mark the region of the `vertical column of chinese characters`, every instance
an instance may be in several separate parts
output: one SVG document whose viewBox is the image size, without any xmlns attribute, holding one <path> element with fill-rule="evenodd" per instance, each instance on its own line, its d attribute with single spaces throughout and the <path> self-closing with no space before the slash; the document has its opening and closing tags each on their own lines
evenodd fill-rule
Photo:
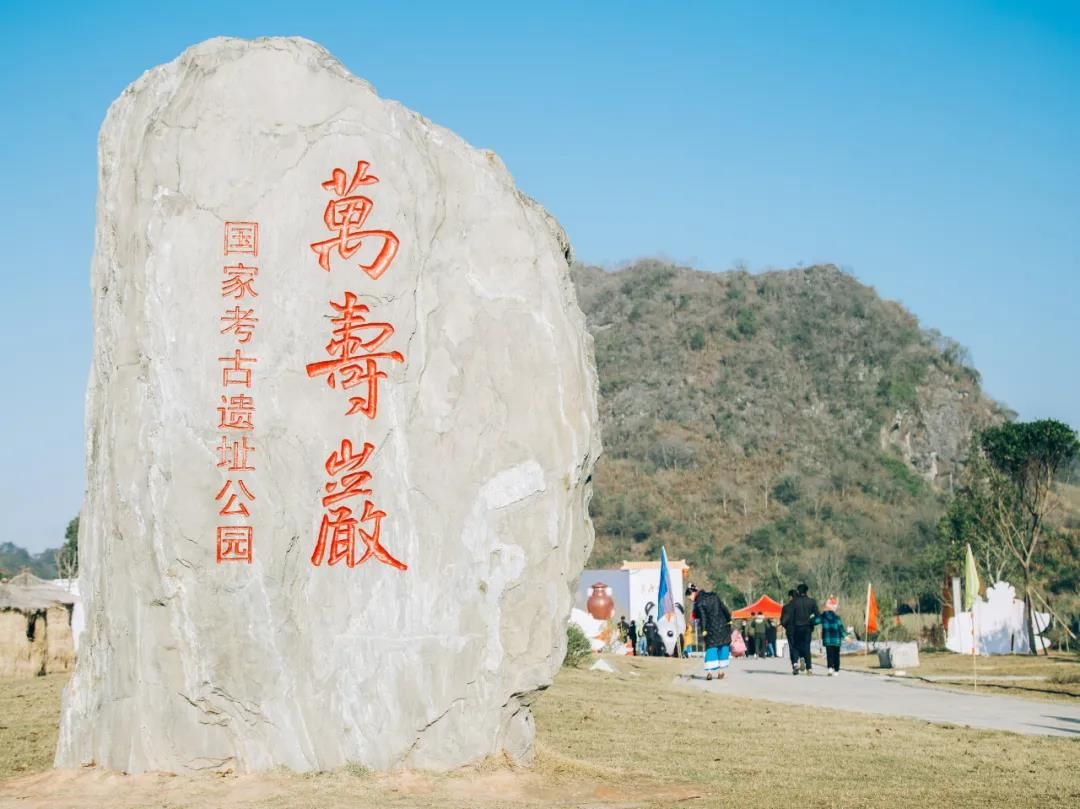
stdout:
<svg viewBox="0 0 1080 809">
<path fill-rule="evenodd" d="M 382 522 L 388 515 L 376 506 L 371 473 L 364 468 L 376 447 L 365 440 L 357 451 L 351 438 L 345 436 L 324 463 L 328 479 L 321 502 L 323 512 L 310 563 L 333 565 L 343 561 L 351 568 L 372 558 L 402 571 L 408 566 L 391 555 L 380 541 Z M 369 421 L 377 417 L 379 380 L 387 378 L 386 365 L 405 362 L 403 354 L 385 345 L 395 333 L 393 324 L 370 319 L 370 309 L 355 291 L 343 290 L 341 300 L 331 300 L 331 338 L 324 348 L 330 358 L 312 362 L 305 367 L 309 378 L 323 377 L 330 388 L 344 392 L 356 390 L 344 405 L 346 415 L 364 415 Z M 374 207 L 373 200 L 357 192 L 360 187 L 375 185 L 380 179 L 367 173 L 370 164 L 359 160 L 351 178 L 344 169 L 334 168 L 329 179 L 321 184 L 331 195 L 322 218 L 332 238 L 310 244 L 321 268 L 330 273 L 332 255 L 348 261 L 367 240 L 380 248 L 371 263 L 357 263 L 369 283 L 375 283 L 391 265 L 399 249 L 399 238 L 389 230 L 365 229 L 366 222 Z"/>
<path fill-rule="evenodd" d="M 256 448 L 253 441 L 255 404 L 251 391 L 255 359 L 250 346 L 258 320 L 255 313 L 255 282 L 259 269 L 254 264 L 259 246 L 259 226 L 257 222 L 225 222 L 224 253 L 225 257 L 238 256 L 236 264 L 225 264 L 220 285 L 221 297 L 225 300 L 219 333 L 229 339 L 224 355 L 218 358 L 222 391 L 217 408 L 217 427 L 221 432 L 217 466 L 226 479 L 215 496 L 220 520 L 216 530 L 216 562 L 253 562 L 254 534 L 249 506 L 256 498 L 253 488 L 245 479 L 245 473 L 255 472 L 254 457 Z"/>
</svg>

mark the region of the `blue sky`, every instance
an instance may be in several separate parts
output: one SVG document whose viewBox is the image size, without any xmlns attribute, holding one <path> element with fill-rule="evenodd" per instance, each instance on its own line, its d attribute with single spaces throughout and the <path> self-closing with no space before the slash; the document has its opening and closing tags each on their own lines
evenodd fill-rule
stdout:
<svg viewBox="0 0 1080 809">
<path fill-rule="evenodd" d="M 754 270 L 830 260 L 909 308 L 923 321 L 970 347 L 988 392 L 1028 418 L 1055 417 L 1080 426 L 1077 306 L 1080 295 L 1080 3 L 848 2 L 374 3 L 184 2 L 162 10 L 144 2 L 0 2 L 0 106 L 5 112 L 0 138 L 0 241 L 6 263 L 0 307 L 3 449 L 0 465 L 0 539 L 39 549 L 59 543 L 66 521 L 79 510 L 83 488 L 83 397 L 89 364 L 91 333 L 88 269 L 93 242 L 97 131 L 109 103 L 140 73 L 210 36 L 304 35 L 321 43 L 378 90 L 501 155 L 521 186 L 559 217 L 584 261 L 614 266 L 641 256 L 662 256 L 714 271 L 743 260 Z"/>
</svg>

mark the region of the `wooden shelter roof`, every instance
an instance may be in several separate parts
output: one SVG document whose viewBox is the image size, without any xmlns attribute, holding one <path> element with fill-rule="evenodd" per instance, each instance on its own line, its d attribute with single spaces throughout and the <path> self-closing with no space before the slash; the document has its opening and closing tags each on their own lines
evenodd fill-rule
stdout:
<svg viewBox="0 0 1080 809">
<path fill-rule="evenodd" d="M 56 604 L 73 605 L 77 600 L 72 594 L 60 587 L 36 576 L 26 570 L 0 584 L 0 610 L 15 610 L 29 612 L 47 609 Z"/>
</svg>

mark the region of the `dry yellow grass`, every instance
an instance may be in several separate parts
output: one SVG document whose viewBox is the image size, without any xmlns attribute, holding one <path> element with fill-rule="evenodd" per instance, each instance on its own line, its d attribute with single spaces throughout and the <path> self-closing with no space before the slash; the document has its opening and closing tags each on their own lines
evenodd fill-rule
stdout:
<svg viewBox="0 0 1080 809">
<path fill-rule="evenodd" d="M 1047 656 L 1009 655 L 980 657 L 974 663 L 977 667 L 978 687 L 998 693 L 1031 698 L 1076 702 L 1080 701 L 1080 655 L 1052 652 Z M 939 682 L 934 685 L 969 691 L 973 689 L 973 657 L 947 652 L 922 652 L 920 656 L 920 666 L 907 671 L 908 675 L 916 677 L 949 678 L 947 682 Z M 884 673 L 891 672 L 879 668 L 877 655 L 845 655 L 841 663 L 844 668 Z M 1041 680 L 1022 680 L 994 679 L 1010 677 L 1035 677 L 1046 678 Z"/>
<path fill-rule="evenodd" d="M 15 679 L 0 679 L 0 778 L 7 778 L 16 774 L 41 771 L 51 766 L 57 739 L 60 708 L 60 694 L 68 678 L 67 673 L 42 677 Z"/>
<path fill-rule="evenodd" d="M 882 806 L 1075 805 L 1080 799 L 1080 784 L 1072 767 L 1080 748 L 1075 740 L 1022 737 L 1000 732 L 981 732 L 914 721 L 712 696 L 670 685 L 670 661 L 637 659 L 629 664 L 639 677 L 622 679 L 605 690 L 605 708 L 595 705 L 596 673 L 570 671 L 560 676 L 561 695 L 540 702 L 537 726 L 559 742 L 562 753 L 600 765 L 650 771 L 663 777 L 698 782 L 714 796 L 736 793 L 744 806 Z M 803 786 L 793 791 L 789 780 L 797 774 Z"/>
<path fill-rule="evenodd" d="M 687 689 L 672 680 L 688 664 L 664 659 L 616 659 L 617 674 L 578 670 L 563 670 L 553 687 L 537 700 L 538 753 L 532 769 L 517 769 L 497 760 L 458 773 L 376 775 L 356 769 L 307 776 L 281 772 L 254 776 L 194 777 L 157 774 L 135 777 L 92 771 L 25 776 L 0 783 L 0 806 L 9 801 L 25 809 L 180 807 L 261 807 L 279 809 L 367 807 L 463 809 L 506 807 L 791 807 L 869 807 L 978 806 L 1042 807 L 1079 805 L 1080 785 L 1074 770 L 1080 742 L 947 727 L 914 721 L 736 699 Z M 59 682 L 44 678 L 19 683 L 26 696 L 9 700 L 10 682 L 3 683 L 6 735 L 19 726 L 55 722 Z M 49 766 L 56 731 L 53 723 L 49 739 L 35 738 L 32 755 L 21 758 L 39 771 Z M 27 732 L 16 730 L 0 739 L 0 772 L 15 772 L 13 743 Z"/>
</svg>

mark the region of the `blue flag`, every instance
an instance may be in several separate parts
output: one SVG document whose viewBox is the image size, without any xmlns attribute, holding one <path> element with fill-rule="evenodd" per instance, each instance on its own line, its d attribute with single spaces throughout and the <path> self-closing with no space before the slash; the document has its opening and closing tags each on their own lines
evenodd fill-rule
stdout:
<svg viewBox="0 0 1080 809">
<path fill-rule="evenodd" d="M 666 548 L 662 547 L 661 558 L 660 576 L 657 611 L 658 613 L 658 619 L 674 617 L 675 607 L 667 561 Z"/>
</svg>

